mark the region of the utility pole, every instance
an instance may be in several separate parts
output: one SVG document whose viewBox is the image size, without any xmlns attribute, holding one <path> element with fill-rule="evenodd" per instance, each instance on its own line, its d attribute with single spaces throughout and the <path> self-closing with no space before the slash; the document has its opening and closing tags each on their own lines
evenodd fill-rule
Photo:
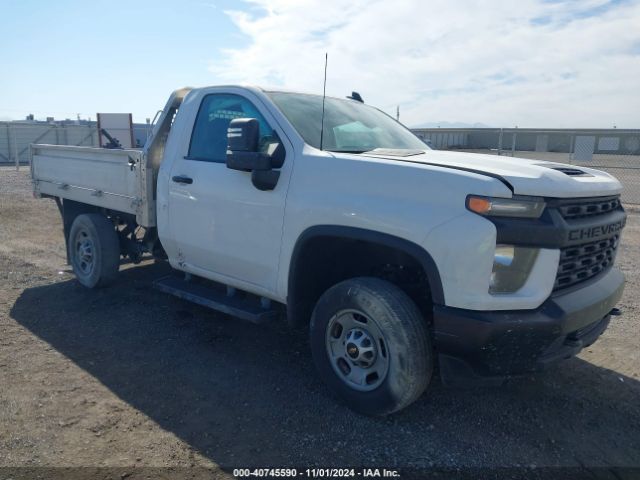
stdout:
<svg viewBox="0 0 640 480">
<path fill-rule="evenodd" d="M 396 114 L 396 119 L 399 123 L 400 113 L 400 109 L 398 104 Z"/>
</svg>

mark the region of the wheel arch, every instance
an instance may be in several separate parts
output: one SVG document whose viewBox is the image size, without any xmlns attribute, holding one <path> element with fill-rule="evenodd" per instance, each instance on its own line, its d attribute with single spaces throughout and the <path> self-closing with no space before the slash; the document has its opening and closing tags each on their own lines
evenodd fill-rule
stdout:
<svg viewBox="0 0 640 480">
<path fill-rule="evenodd" d="M 332 285 L 351 276 L 356 276 L 368 273 L 358 271 L 347 274 L 335 270 L 337 262 L 346 261 L 353 267 L 364 266 L 357 261 L 344 255 L 363 253 L 359 256 L 364 258 L 367 252 L 380 252 L 386 259 L 390 255 L 406 261 L 410 259 L 422 270 L 428 284 L 432 304 L 444 304 L 444 295 L 440 273 L 434 260 L 427 250 L 412 241 L 389 234 L 363 228 L 334 225 L 317 225 L 304 230 L 299 236 L 293 249 L 288 273 L 287 316 L 290 325 L 296 326 L 308 323 L 315 303 L 321 294 Z M 338 258 L 331 256 L 337 252 Z M 314 280 L 310 281 L 309 276 L 313 276 Z"/>
</svg>

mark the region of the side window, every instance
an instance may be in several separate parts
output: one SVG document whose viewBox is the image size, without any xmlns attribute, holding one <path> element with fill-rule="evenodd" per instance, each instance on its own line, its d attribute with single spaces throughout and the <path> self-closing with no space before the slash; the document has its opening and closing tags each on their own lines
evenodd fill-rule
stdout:
<svg viewBox="0 0 640 480">
<path fill-rule="evenodd" d="M 222 163 L 226 162 L 227 136 L 227 129 L 231 120 L 237 118 L 256 118 L 260 125 L 260 149 L 266 151 L 270 143 L 274 143 L 278 141 L 275 133 L 264 118 L 249 100 L 238 95 L 228 94 L 210 94 L 203 98 L 195 123 L 192 134 L 188 155 L 188 159 Z"/>
</svg>

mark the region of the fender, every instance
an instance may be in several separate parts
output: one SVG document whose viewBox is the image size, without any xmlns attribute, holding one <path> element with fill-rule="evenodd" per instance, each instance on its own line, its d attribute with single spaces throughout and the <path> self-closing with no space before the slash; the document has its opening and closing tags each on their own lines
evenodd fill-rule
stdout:
<svg viewBox="0 0 640 480">
<path fill-rule="evenodd" d="M 423 248 L 417 244 L 405 239 L 381 232 L 354 227 L 334 225 L 317 225 L 304 230 L 298 238 L 294 247 L 289 268 L 287 302 L 287 310 L 289 321 L 294 324 L 298 308 L 291 300 L 299 297 L 297 290 L 299 283 L 296 278 L 297 264 L 304 246 L 310 239 L 327 236 L 355 240 L 359 240 L 377 244 L 401 251 L 417 260 L 424 270 L 430 285 L 433 305 L 445 305 L 444 296 L 441 278 L 435 262 L 429 253 Z"/>
</svg>

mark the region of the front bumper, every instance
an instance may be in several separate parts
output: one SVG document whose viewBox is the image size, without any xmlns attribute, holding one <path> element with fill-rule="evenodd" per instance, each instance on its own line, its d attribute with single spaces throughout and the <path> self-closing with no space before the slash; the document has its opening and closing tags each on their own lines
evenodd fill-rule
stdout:
<svg viewBox="0 0 640 480">
<path fill-rule="evenodd" d="M 597 277 L 581 284 L 579 288 L 553 295 L 538 308 L 533 310 L 491 311 L 475 311 L 442 306 L 434 306 L 434 329 L 435 345 L 438 355 L 442 380 L 446 384 L 500 383 L 508 376 L 538 371 L 562 359 L 576 355 L 583 348 L 593 343 L 608 326 L 612 311 L 622 295 L 624 284 L 624 276 L 618 269 L 612 268 Z"/>
</svg>

